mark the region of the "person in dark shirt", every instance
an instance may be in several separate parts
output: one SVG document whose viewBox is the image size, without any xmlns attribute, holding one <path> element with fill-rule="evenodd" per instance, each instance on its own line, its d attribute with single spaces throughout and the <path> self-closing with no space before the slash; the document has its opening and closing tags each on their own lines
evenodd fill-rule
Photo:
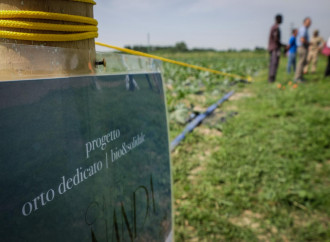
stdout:
<svg viewBox="0 0 330 242">
<path fill-rule="evenodd" d="M 275 23 L 271 28 L 269 37 L 268 50 L 270 54 L 269 76 L 268 79 L 269 82 L 275 82 L 277 70 L 278 68 L 281 51 L 281 47 L 286 46 L 281 43 L 281 33 L 279 27 L 279 26 L 282 22 L 283 18 L 282 15 L 279 14 L 275 16 Z"/>
<path fill-rule="evenodd" d="M 293 29 L 292 32 L 292 36 L 290 38 L 288 48 L 288 59 L 287 72 L 290 73 L 291 71 L 291 66 L 294 72 L 295 72 L 296 66 L 296 57 L 297 47 L 296 43 L 297 29 Z"/>
</svg>

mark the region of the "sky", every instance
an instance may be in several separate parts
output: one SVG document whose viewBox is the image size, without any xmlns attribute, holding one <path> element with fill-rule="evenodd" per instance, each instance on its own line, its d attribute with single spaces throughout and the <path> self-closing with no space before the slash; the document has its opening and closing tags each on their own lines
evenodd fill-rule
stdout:
<svg viewBox="0 0 330 242">
<path fill-rule="evenodd" d="M 99 35 L 97 41 L 121 47 L 128 45 L 147 45 L 149 40 L 151 45 L 172 45 L 183 40 L 189 48 L 213 48 L 217 50 L 225 50 L 230 48 L 239 49 L 248 48 L 253 50 L 256 46 L 266 48 L 270 28 L 274 21 L 274 16 L 281 12 L 284 20 L 281 26 L 282 42 L 287 43 L 290 36 L 292 27 L 300 27 L 304 18 L 308 16 L 312 18 L 312 24 L 309 30 L 310 36 L 315 29 L 319 29 L 321 36 L 326 40 L 330 35 L 330 0 L 213 0 L 96 0 L 97 4 L 94 8 L 94 17 L 99 21 Z M 97 46 L 98 51 L 104 49 Z"/>
</svg>

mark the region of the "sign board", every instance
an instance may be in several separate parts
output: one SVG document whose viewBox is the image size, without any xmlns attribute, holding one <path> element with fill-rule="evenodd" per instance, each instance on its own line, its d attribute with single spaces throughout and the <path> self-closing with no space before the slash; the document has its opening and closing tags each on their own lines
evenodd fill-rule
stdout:
<svg viewBox="0 0 330 242">
<path fill-rule="evenodd" d="M 160 73 L 104 75 L 0 82 L 0 190 L 0 219 L 1 241 L 164 241 L 171 237 L 172 221 L 170 164 L 167 119 L 162 80 Z"/>
</svg>

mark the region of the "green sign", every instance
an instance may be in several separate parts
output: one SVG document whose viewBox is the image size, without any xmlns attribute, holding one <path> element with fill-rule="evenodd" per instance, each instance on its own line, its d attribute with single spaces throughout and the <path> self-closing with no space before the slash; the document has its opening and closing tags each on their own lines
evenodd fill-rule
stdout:
<svg viewBox="0 0 330 242">
<path fill-rule="evenodd" d="M 4 82 L 0 82 L 0 190 L 0 219 L 1 241 L 164 241 L 171 238 L 172 221 L 170 165 L 167 122 L 162 79 L 159 73 L 91 76 Z"/>
</svg>

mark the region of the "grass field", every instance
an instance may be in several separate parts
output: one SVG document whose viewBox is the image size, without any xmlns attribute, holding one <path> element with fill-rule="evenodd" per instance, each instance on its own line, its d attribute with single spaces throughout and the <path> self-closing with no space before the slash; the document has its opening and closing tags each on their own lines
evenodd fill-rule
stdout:
<svg viewBox="0 0 330 242">
<path fill-rule="evenodd" d="M 175 150 L 172 154 L 174 189 L 175 221 L 175 241 L 330 241 L 330 78 L 322 78 L 325 67 L 325 58 L 320 58 L 317 74 L 306 75 L 307 82 L 294 87 L 290 82 L 294 76 L 285 73 L 286 59 L 282 57 L 276 84 L 267 84 L 267 74 L 268 56 L 264 53 L 187 53 L 168 57 L 242 75 L 246 73 L 254 76 L 254 84 L 239 84 L 230 86 L 230 79 L 166 64 L 164 75 L 167 87 L 168 108 L 170 113 L 170 130 L 172 139 L 182 130 L 187 116 L 193 112 L 201 112 L 221 97 L 226 91 L 234 89 L 236 93 L 229 102 L 224 103 L 214 114 L 192 132 Z"/>
</svg>

